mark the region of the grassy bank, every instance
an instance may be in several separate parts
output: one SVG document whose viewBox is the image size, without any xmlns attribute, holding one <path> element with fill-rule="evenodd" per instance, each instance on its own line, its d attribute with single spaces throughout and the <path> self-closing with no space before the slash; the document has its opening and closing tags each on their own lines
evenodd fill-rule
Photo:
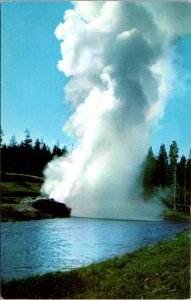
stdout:
<svg viewBox="0 0 191 300">
<path fill-rule="evenodd" d="M 23 174 L 9 173 L 2 173 L 1 176 L 1 193 L 2 201 L 8 197 L 18 197 L 33 196 L 37 196 L 40 192 L 41 186 L 43 182 L 43 178 L 38 177 L 36 176 Z"/>
<path fill-rule="evenodd" d="M 102 298 L 111 299 L 118 298 L 129 299 L 139 299 L 143 298 L 148 299 L 190 299 L 190 237 L 187 231 L 182 232 L 184 233 L 178 234 L 176 238 L 169 241 L 160 242 L 151 247 L 145 247 L 119 258 L 112 259 L 73 271 L 67 272 L 50 273 L 43 276 L 32 277 L 24 280 L 13 281 L 2 284 L 2 298 L 27 299 L 61 299 L 68 298 L 72 299 L 81 298 L 89 299 Z"/>
<path fill-rule="evenodd" d="M 1 201 L 0 205 L 1 217 L 1 221 L 24 221 L 44 219 L 50 218 L 61 217 L 69 217 L 70 213 L 70 210 L 64 206 L 64 205 L 47 199 L 40 202 L 34 204 L 35 198 L 40 195 L 40 192 L 43 181 L 43 178 L 31 175 L 8 173 L 2 173 L 1 176 Z"/>
<path fill-rule="evenodd" d="M 171 210 L 169 210 L 169 211 L 165 213 L 164 218 L 165 220 L 178 221 L 189 221 L 191 220 L 191 216 L 183 212 Z"/>
<path fill-rule="evenodd" d="M 1 188 L 0 186 L 1 200 L 0 204 L 1 220 L 2 222 L 9 221 L 22 221 L 37 220 L 47 218 L 52 218 L 52 215 L 43 213 L 31 207 L 29 198 L 36 198 L 40 194 L 40 190 L 43 182 L 43 178 L 31 175 L 11 173 L 1 173 Z M 171 220 L 190 220 L 190 216 L 182 212 L 174 211 L 169 211 L 164 214 L 164 219 Z"/>
<path fill-rule="evenodd" d="M 1 213 L 1 221 L 23 221 L 43 218 L 44 216 L 32 208 L 26 198 L 31 197 L 37 197 L 40 193 L 41 186 L 43 182 L 43 179 L 35 176 L 22 174 L 6 173 L 1 173 L 1 185 L 0 189 L 1 197 L 0 209 Z"/>
</svg>

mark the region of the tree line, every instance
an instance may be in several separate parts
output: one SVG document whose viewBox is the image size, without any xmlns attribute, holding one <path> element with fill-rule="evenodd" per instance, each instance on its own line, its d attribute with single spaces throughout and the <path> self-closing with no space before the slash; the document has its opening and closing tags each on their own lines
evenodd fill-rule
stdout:
<svg viewBox="0 0 191 300">
<path fill-rule="evenodd" d="M 164 144 L 161 144 L 159 151 L 157 155 L 154 154 L 151 146 L 149 149 L 146 158 L 143 165 L 142 179 L 142 183 L 143 191 L 145 199 L 148 199 L 160 194 L 167 206 L 176 210 L 181 207 L 186 206 L 190 204 L 191 196 L 191 149 L 188 158 L 183 155 L 179 158 L 179 149 L 176 141 L 173 141 L 170 146 L 168 155 Z"/>
<path fill-rule="evenodd" d="M 149 149 L 147 155 L 141 169 L 141 177 L 143 193 L 145 200 L 149 199 L 156 196 L 160 196 L 167 206 L 175 210 L 185 205 L 186 206 L 190 205 L 191 195 L 191 149 L 187 159 L 183 154 L 179 160 L 179 150 L 176 141 L 173 141 L 170 147 L 168 155 L 164 144 L 161 144 L 159 152 L 155 155 L 151 146 Z M 60 156 L 67 155 L 68 152 L 66 147 L 60 148 L 59 145 L 55 145 L 51 151 L 49 146 L 41 140 L 37 138 L 34 143 L 31 137 L 28 128 L 25 131 L 25 139 L 19 143 L 17 143 L 15 135 L 12 136 L 8 145 L 3 142 L 3 133 L 0 129 L 1 159 L 1 172 L 28 174 L 39 176 L 43 176 L 43 171 L 48 162 L 52 160 L 56 156 Z"/>
<path fill-rule="evenodd" d="M 27 174 L 39 176 L 43 176 L 43 171 L 47 163 L 51 160 L 56 156 L 62 156 L 67 154 L 67 150 L 66 147 L 61 148 L 59 145 L 55 145 L 51 151 L 49 147 L 41 138 L 41 140 L 37 138 L 34 143 L 30 135 L 30 131 L 27 128 L 25 131 L 25 136 L 24 140 L 18 143 L 14 134 L 12 137 L 8 145 L 5 143 L 3 143 L 3 133 L 1 129 L 1 172 L 16 173 L 23 174 Z"/>
</svg>

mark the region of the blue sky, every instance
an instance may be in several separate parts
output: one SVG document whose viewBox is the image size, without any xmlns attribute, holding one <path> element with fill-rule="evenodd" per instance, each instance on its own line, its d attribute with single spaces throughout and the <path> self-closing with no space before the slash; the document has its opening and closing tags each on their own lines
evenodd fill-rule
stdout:
<svg viewBox="0 0 191 300">
<path fill-rule="evenodd" d="M 63 74 L 57 70 L 57 62 L 60 58 L 60 47 L 59 42 L 54 35 L 54 31 L 59 22 L 63 21 L 63 14 L 65 9 L 69 7 L 69 3 L 65 3 L 35 2 L 31 3 L 22 2 L 4 3 L 2 5 L 2 125 L 5 137 L 8 142 L 14 133 L 18 141 L 24 138 L 24 132 L 27 127 L 30 131 L 32 139 L 42 138 L 50 145 L 56 143 L 58 139 L 60 144 L 68 142 L 62 131 L 64 120 L 68 117 L 69 109 L 64 102 L 63 86 L 66 79 Z"/>
<path fill-rule="evenodd" d="M 191 148 L 191 61 L 190 57 L 191 51 L 191 35 L 190 35 L 177 41 L 177 56 L 175 66 L 178 75 L 177 78 L 181 80 L 183 78 L 182 82 L 183 86 L 178 87 L 174 87 L 173 91 L 167 102 L 163 119 L 161 121 L 158 129 L 154 130 L 151 139 L 151 144 L 155 153 L 157 152 L 159 148 L 161 143 L 165 143 L 167 150 L 172 142 L 170 141 L 176 140 L 178 144 L 180 152 L 180 155 L 185 154 L 187 157 Z"/>
<path fill-rule="evenodd" d="M 11 137 L 15 134 L 18 142 L 24 139 L 24 132 L 27 127 L 30 131 L 31 135 L 34 141 L 37 137 L 42 138 L 51 146 L 58 142 L 62 145 L 67 145 L 70 149 L 72 142 L 63 132 L 62 128 L 71 112 L 71 107 L 64 102 L 64 97 L 63 88 L 67 80 L 62 73 L 57 70 L 57 61 L 61 58 L 60 51 L 60 45 L 54 34 L 54 30 L 63 19 L 64 10 L 71 6 L 69 2 L 11 2 L 2 4 L 2 77 L 1 81 L 2 85 L 2 126 L 4 133 L 4 139 L 8 144 Z M 177 59 L 177 68 L 179 76 L 184 78 L 185 87 L 182 89 L 176 88 L 169 100 L 166 108 L 164 117 L 161 121 L 158 130 L 154 130 L 150 142 L 153 147 L 154 152 L 158 151 L 162 142 L 166 145 L 167 151 L 172 140 L 176 140 L 180 149 L 180 154 L 188 155 L 191 144 L 191 122 L 190 118 L 191 106 L 191 78 L 186 78 L 186 74 L 190 74 L 191 66 L 190 54 L 191 52 L 191 35 L 177 42 L 178 51 L 180 56 Z"/>
</svg>

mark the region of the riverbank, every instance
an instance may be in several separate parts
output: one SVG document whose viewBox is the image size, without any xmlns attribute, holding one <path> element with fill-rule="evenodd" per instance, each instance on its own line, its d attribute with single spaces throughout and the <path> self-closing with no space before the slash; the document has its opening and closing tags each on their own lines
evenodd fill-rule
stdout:
<svg viewBox="0 0 191 300">
<path fill-rule="evenodd" d="M 70 214 L 70 210 L 67 211 L 60 207 L 62 205 L 47 199 L 41 203 L 39 199 L 37 204 L 34 201 L 40 194 L 41 187 L 44 181 L 43 178 L 31 175 L 10 173 L 2 173 L 1 176 L 1 190 L 0 188 L 1 196 L 0 210 L 1 214 L 1 222 L 27 221 L 34 220 L 49 219 L 57 217 L 68 217 Z"/>
<path fill-rule="evenodd" d="M 1 222 L 29 221 L 32 220 L 48 219 L 56 217 L 53 214 L 40 211 L 32 206 L 32 202 L 36 197 L 40 195 L 40 190 L 43 183 L 43 178 L 35 176 L 23 174 L 6 173 L 2 173 L 1 176 L 1 190 L 0 188 L 1 196 L 0 210 L 1 214 Z M 191 219 L 189 215 L 181 212 L 170 210 L 164 214 L 164 220 L 181 221 L 188 221 Z"/>
<path fill-rule="evenodd" d="M 112 259 L 68 272 L 64 272 L 50 273 L 42 276 L 38 276 L 16 281 L 16 280 L 6 283 L 2 282 L 2 297 L 10 299 L 63 299 L 67 298 L 74 299 L 120 299 L 168 299 L 190 299 L 190 236 L 187 230 L 178 234 L 176 238 L 168 241 L 162 241 L 150 247 L 144 247 L 122 257 Z"/>
<path fill-rule="evenodd" d="M 164 220 L 175 221 L 191 221 L 191 216 L 187 214 L 186 214 L 183 212 L 171 210 L 167 211 L 164 215 Z"/>
<path fill-rule="evenodd" d="M 30 204 L 30 200 L 37 197 L 40 193 L 40 189 L 43 182 L 43 179 L 39 177 L 30 175 L 10 173 L 1 173 L 1 190 L 0 188 L 1 196 L 0 210 L 1 212 L 1 222 L 14 221 L 22 221 L 35 220 L 41 219 L 44 217 L 42 213 L 32 208 Z"/>
</svg>

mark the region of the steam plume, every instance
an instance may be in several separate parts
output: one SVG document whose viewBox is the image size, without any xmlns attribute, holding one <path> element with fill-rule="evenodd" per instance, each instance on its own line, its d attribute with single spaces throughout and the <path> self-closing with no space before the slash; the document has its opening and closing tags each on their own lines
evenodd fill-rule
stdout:
<svg viewBox="0 0 191 300">
<path fill-rule="evenodd" d="M 166 101 L 172 86 L 172 82 L 176 80 L 173 74 L 173 59 L 175 52 L 173 45 L 173 36 L 187 34 L 190 28 L 190 3 L 148 3 L 117 1 L 88 1 L 73 2 L 73 9 L 67 10 L 64 16 L 64 22 L 59 24 L 55 32 L 56 37 L 61 41 L 62 60 L 58 61 L 58 69 L 63 72 L 70 79 L 65 89 L 65 97 L 76 109 L 63 128 L 67 133 L 75 136 L 78 142 L 73 152 L 69 154 L 67 158 L 58 158 L 49 163 L 45 171 L 46 180 L 42 191 L 58 201 L 64 202 L 72 208 L 72 214 L 76 216 L 133 219 L 154 219 L 159 217 L 163 205 L 151 202 L 147 205 L 141 198 L 141 192 L 137 180 L 141 165 L 148 147 L 151 129 L 162 117 Z M 177 24 L 177 18 L 181 19 Z"/>
</svg>

